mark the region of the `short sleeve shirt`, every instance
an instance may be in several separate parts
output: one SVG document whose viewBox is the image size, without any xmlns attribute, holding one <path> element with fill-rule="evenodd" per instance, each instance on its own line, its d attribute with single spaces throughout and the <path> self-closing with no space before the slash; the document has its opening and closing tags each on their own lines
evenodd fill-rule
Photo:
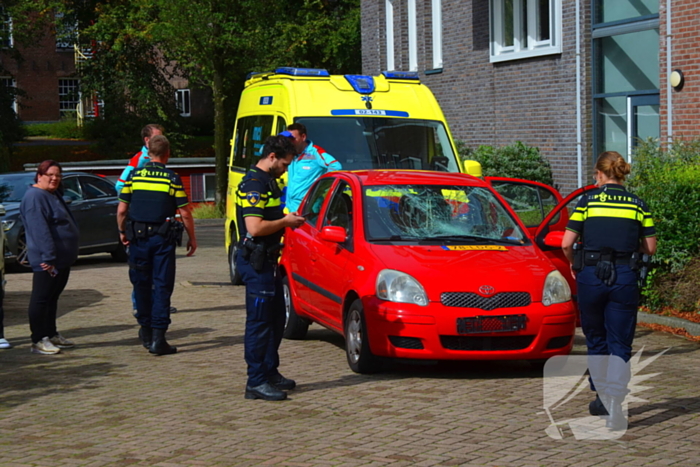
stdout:
<svg viewBox="0 0 700 467">
<path fill-rule="evenodd" d="M 162 223 L 169 217 L 174 216 L 177 209 L 188 205 L 188 198 L 179 175 L 166 167 L 162 163 L 150 161 L 141 169 L 136 170 L 130 174 L 119 195 L 120 201 L 130 204 L 129 217 L 132 221 L 151 223 Z"/>
<path fill-rule="evenodd" d="M 252 216 L 259 217 L 265 220 L 277 220 L 284 217 L 281 200 L 282 194 L 275 180 L 267 173 L 257 167 L 253 167 L 238 186 L 237 195 L 238 213 L 237 218 L 238 224 L 239 238 L 244 238 L 248 232 L 245 226 L 245 217 Z M 278 244 L 283 234 L 283 229 L 264 237 L 265 244 Z"/>
</svg>

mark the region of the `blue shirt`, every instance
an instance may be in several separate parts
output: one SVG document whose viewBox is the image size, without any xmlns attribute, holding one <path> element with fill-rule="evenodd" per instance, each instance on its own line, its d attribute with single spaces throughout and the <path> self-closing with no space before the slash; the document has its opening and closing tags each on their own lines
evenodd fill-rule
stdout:
<svg viewBox="0 0 700 467">
<path fill-rule="evenodd" d="M 288 182 L 286 194 L 286 206 L 289 212 L 296 212 L 300 204 L 310 187 L 318 178 L 326 173 L 343 169 L 341 164 L 323 149 L 309 141 L 307 146 L 303 153 L 296 157 L 288 168 Z"/>
</svg>

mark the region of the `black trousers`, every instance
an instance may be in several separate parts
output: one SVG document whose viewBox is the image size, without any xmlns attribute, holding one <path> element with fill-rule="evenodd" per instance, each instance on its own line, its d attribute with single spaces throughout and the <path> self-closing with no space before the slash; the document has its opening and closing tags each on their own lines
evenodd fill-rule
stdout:
<svg viewBox="0 0 700 467">
<path fill-rule="evenodd" d="M 0 284 L 0 338 L 4 338 L 4 292 Z"/>
<path fill-rule="evenodd" d="M 33 343 L 37 343 L 45 337 L 53 337 L 58 333 L 56 325 L 57 309 L 58 300 L 68 281 L 70 274 L 70 268 L 59 270 L 57 275 L 53 278 L 47 271 L 33 272 L 33 284 L 28 313 L 31 332 L 31 338 Z"/>
</svg>

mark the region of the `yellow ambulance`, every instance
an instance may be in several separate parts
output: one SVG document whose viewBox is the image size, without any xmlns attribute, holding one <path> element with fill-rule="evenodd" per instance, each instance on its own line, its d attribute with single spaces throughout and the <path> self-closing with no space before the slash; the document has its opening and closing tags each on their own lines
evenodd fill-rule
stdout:
<svg viewBox="0 0 700 467">
<path fill-rule="evenodd" d="M 331 75 L 325 69 L 291 68 L 279 68 L 272 72 L 250 74 L 241 95 L 231 147 L 226 208 L 225 242 L 227 250 L 232 284 L 240 284 L 240 277 L 235 268 L 235 255 L 237 247 L 236 204 L 236 189 L 246 172 L 257 163 L 265 138 L 285 130 L 288 124 L 298 122 L 306 126 L 308 140 L 321 147 L 341 163 L 343 170 L 370 169 L 418 169 L 468 173 L 481 176 L 480 164 L 470 161 L 460 161 L 445 119 L 437 101 L 431 91 L 421 83 L 417 73 L 403 72 L 385 72 L 378 76 L 352 75 Z"/>
</svg>

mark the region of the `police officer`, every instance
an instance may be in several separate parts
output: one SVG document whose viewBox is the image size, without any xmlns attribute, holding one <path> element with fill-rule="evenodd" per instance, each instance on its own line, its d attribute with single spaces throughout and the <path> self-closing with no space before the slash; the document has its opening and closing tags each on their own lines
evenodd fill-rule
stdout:
<svg viewBox="0 0 700 467">
<path fill-rule="evenodd" d="M 128 177 L 119 197 L 117 220 L 121 241 L 129 247 L 129 276 L 134 287 L 137 309 L 136 318 L 140 325 L 139 337 L 143 345 L 151 354 L 160 355 L 174 354 L 178 350 L 166 342 L 165 335 L 170 323 L 170 299 L 174 288 L 175 272 L 175 249 L 181 233 L 180 224 L 175 219 L 176 211 L 180 214 L 188 235 L 187 256 L 193 255 L 197 247 L 193 220 L 187 198 L 179 175 L 166 167 L 170 152 L 170 146 L 166 136 L 156 135 L 150 139 L 149 150 L 150 160 L 143 168 L 136 170 Z"/>
<path fill-rule="evenodd" d="M 628 392 L 627 386 L 630 378 L 629 363 L 636 324 L 639 295 L 637 272 L 642 254 L 654 255 L 656 248 L 655 227 L 647 206 L 640 198 L 625 190 L 622 184 L 631 167 L 619 153 L 612 151 L 600 154 L 595 166 L 596 189 L 582 196 L 570 218 L 562 243 L 564 252 L 570 262 L 576 278 L 582 329 L 585 335 L 588 351 L 591 388 L 597 392 L 596 399 L 590 403 L 589 410 L 592 415 L 606 416 L 606 426 L 613 430 L 625 430 L 628 424 L 622 409 L 622 403 Z M 576 252 L 574 245 L 580 237 L 583 247 Z"/>
<path fill-rule="evenodd" d="M 276 181 L 285 172 L 292 161 L 295 149 L 290 139 L 282 135 L 268 137 L 264 143 L 261 159 L 246 175 L 238 187 L 237 196 L 237 221 L 240 243 L 236 260 L 236 264 L 246 288 L 245 358 L 248 369 L 248 379 L 245 392 L 245 399 L 284 400 L 288 396 L 284 390 L 292 390 L 296 385 L 294 380 L 286 378 L 279 373 L 279 350 L 285 323 L 285 311 L 281 280 L 277 266 L 281 238 L 286 227 L 294 228 L 302 225 L 305 219 L 293 213 L 284 215 L 280 199 L 282 195 Z"/>
</svg>

